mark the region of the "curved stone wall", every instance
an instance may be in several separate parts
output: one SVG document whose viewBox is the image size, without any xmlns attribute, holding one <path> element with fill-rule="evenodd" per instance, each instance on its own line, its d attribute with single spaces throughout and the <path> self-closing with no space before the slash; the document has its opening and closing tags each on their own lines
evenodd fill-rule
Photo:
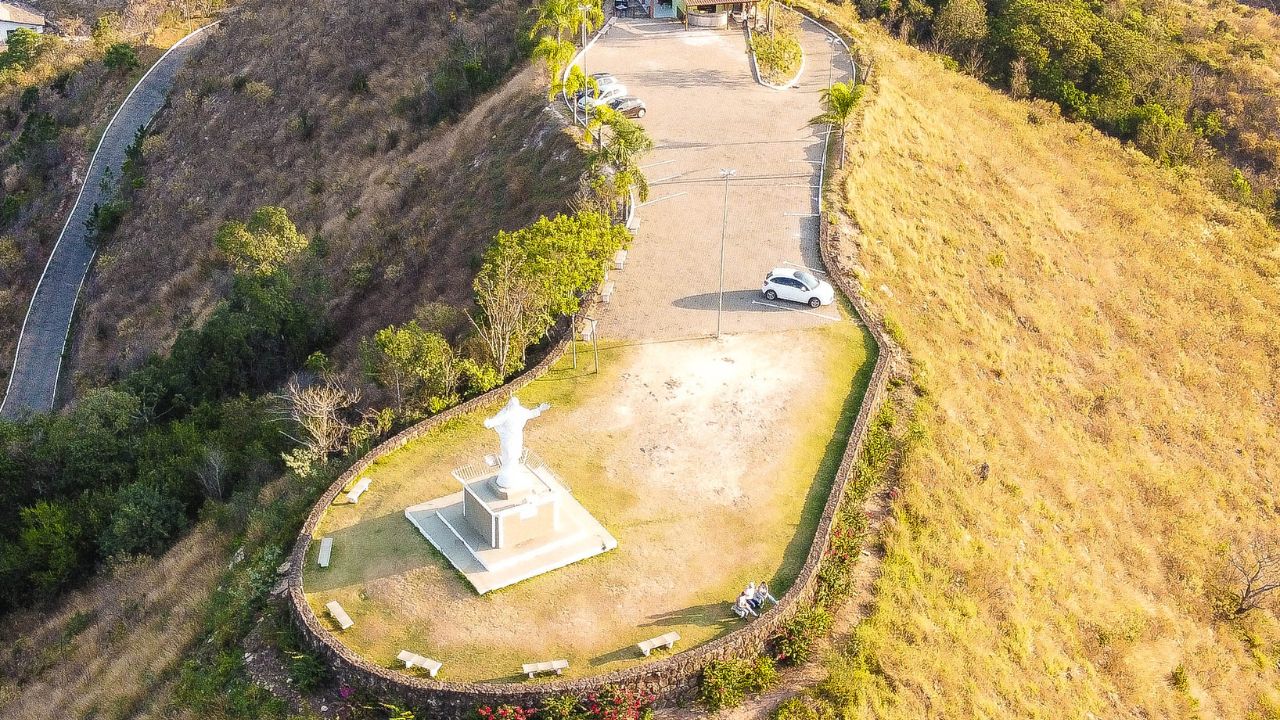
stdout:
<svg viewBox="0 0 1280 720">
<path fill-rule="evenodd" d="M 307 604 L 302 586 L 302 572 L 315 528 L 337 495 L 378 459 L 452 419 L 497 402 L 543 375 L 568 349 L 568 339 L 560 338 L 540 363 L 502 387 L 461 404 L 405 430 L 374 448 L 338 478 L 319 500 L 301 530 L 291 556 L 288 580 L 288 598 L 296 621 L 312 651 L 326 660 L 339 680 L 389 698 L 397 698 L 435 717 L 461 720 L 478 706 L 504 703 L 531 706 L 550 696 L 564 694 L 582 695 L 610 684 L 656 695 L 660 706 L 688 702 L 696 697 L 703 669 L 715 661 L 758 655 L 784 622 L 812 602 L 820 564 L 828 547 L 834 521 L 870 423 L 885 397 L 893 349 L 879 317 L 872 313 L 836 262 L 827 213 L 820 216 L 820 250 L 832 282 L 850 301 L 863 324 L 871 331 L 877 347 L 877 360 L 806 560 L 793 584 L 776 605 L 743 627 L 705 644 L 634 667 L 584 678 L 539 680 L 516 684 L 447 682 L 412 676 L 370 662 L 343 645 L 324 625 Z"/>
</svg>

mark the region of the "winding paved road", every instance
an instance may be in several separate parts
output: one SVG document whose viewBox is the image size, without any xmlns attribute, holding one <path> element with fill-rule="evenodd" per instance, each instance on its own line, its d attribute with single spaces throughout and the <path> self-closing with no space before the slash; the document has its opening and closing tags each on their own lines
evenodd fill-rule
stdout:
<svg viewBox="0 0 1280 720">
<path fill-rule="evenodd" d="M 169 49 L 144 75 L 126 98 L 109 124 L 91 161 L 79 194 L 38 283 L 23 324 L 5 397 L 0 404 L 0 417 L 16 418 L 33 411 L 39 412 L 53 410 L 63 356 L 80 288 L 93 260 L 95 249 L 87 238 L 86 223 L 94 207 L 102 198 L 102 180 L 108 169 L 118 181 L 126 149 L 132 142 L 139 127 L 148 125 L 164 104 L 177 73 L 190 55 L 202 42 L 213 23 L 192 32 Z"/>
</svg>

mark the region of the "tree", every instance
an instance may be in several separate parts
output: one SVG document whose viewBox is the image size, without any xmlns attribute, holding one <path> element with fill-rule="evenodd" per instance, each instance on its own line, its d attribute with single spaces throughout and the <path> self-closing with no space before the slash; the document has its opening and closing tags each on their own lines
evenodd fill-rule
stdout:
<svg viewBox="0 0 1280 720">
<path fill-rule="evenodd" d="M 574 47 L 572 43 L 551 37 L 543 36 L 533 50 L 533 57 L 544 62 L 551 80 L 548 98 L 554 98 L 555 94 L 563 90 L 568 94 L 570 91 L 566 83 L 562 83 L 561 78 L 563 71 L 574 55 Z"/>
<path fill-rule="evenodd" d="M 365 365 L 367 375 L 381 386 L 392 391 L 399 411 L 424 406 L 435 412 L 455 401 L 460 374 L 457 358 L 447 340 L 440 334 L 426 331 L 414 320 L 399 327 L 392 325 L 380 330 L 365 345 Z"/>
<path fill-rule="evenodd" d="M 123 23 L 121 15 L 115 12 L 109 12 L 103 14 L 94 21 L 91 32 L 91 37 L 94 47 L 101 51 L 105 51 L 114 44 L 120 42 L 123 35 L 122 27 Z"/>
<path fill-rule="evenodd" d="M 108 70 L 125 74 L 137 69 L 140 63 L 134 48 L 128 42 L 117 42 L 108 47 L 103 59 L 104 65 Z"/>
<path fill-rule="evenodd" d="M 75 571 L 81 566 L 79 549 L 80 533 L 68 506 L 62 503 L 41 501 L 34 506 L 21 511 L 22 527 L 16 545 L 16 557 L 8 562 L 19 567 L 37 597 L 50 597 L 74 578 Z"/>
<path fill-rule="evenodd" d="M 1233 613 L 1238 616 L 1258 607 L 1267 595 L 1280 588 L 1280 545 L 1276 541 L 1259 535 L 1251 538 L 1246 546 L 1233 550 L 1227 558 L 1236 581 L 1236 589 L 1233 599 L 1237 602 Z"/>
<path fill-rule="evenodd" d="M 810 120 L 810 124 L 830 124 L 842 129 L 846 127 L 853 114 L 853 112 L 865 93 L 865 86 L 851 83 L 835 82 L 828 88 L 822 91 L 821 100 L 826 109 L 824 113 Z"/>
<path fill-rule="evenodd" d="M 545 334 L 560 316 L 578 312 L 581 295 L 595 288 L 603 280 L 606 264 L 615 252 L 629 243 L 630 236 L 625 227 L 613 224 L 607 215 L 595 212 L 581 212 L 571 216 L 559 215 L 551 219 L 545 217 L 515 232 L 499 232 L 486 252 L 481 269 L 473 285 L 481 312 L 480 318 L 470 318 L 500 376 L 504 377 L 523 366 L 526 348 Z"/>
<path fill-rule="evenodd" d="M 933 25 L 933 34 L 938 43 L 945 51 L 958 58 L 966 58 L 980 49 L 988 34 L 987 17 L 986 8 L 981 0 L 948 0 L 938 13 Z"/>
<path fill-rule="evenodd" d="M 550 92 L 551 97 L 563 90 L 569 95 L 586 86 L 579 80 L 571 90 L 561 83 L 561 75 L 575 54 L 575 46 L 570 38 L 579 31 L 591 32 L 603 25 L 604 15 L 601 0 L 540 0 L 534 9 L 538 16 L 531 29 L 531 37 L 541 36 L 533 52 L 534 57 L 545 62 L 552 81 Z"/>
<path fill-rule="evenodd" d="M 202 460 L 196 470 L 196 478 L 207 497 L 216 500 L 221 500 L 225 493 L 225 486 L 229 468 L 229 459 L 226 452 L 217 447 L 206 447 Z"/>
<path fill-rule="evenodd" d="M 185 511 L 182 502 L 157 484 L 143 481 L 137 481 L 124 486 L 116 493 L 116 507 L 99 543 L 103 557 L 140 554 L 156 555 L 166 549 L 186 523 Z"/>
<path fill-rule="evenodd" d="M 43 35 L 26 28 L 19 28 L 12 31 L 8 37 L 6 50 L 0 54 L 0 70 L 11 68 L 18 71 L 28 70 L 38 59 L 45 46 L 45 39 Z"/>
<path fill-rule="evenodd" d="M 360 392 L 348 389 L 332 376 L 326 376 L 317 382 L 305 383 L 295 374 L 289 382 L 282 396 L 284 415 L 291 424 L 301 430 L 302 438 L 289 436 L 318 458 L 322 458 L 342 448 L 351 429 L 351 424 L 344 419 L 343 411 L 359 402 Z"/>
<path fill-rule="evenodd" d="M 247 224 L 231 220 L 223 224 L 215 238 L 216 245 L 227 257 L 237 272 L 260 276 L 272 274 L 299 254 L 308 244 L 307 238 L 299 233 L 283 207 L 264 206 L 254 212 Z"/>
<path fill-rule="evenodd" d="M 523 367 L 524 349 L 549 327 L 543 303 L 540 298 L 538 284 L 525 270 L 522 258 L 512 253 L 505 253 L 488 259 L 473 284 L 480 313 L 480 320 L 469 314 L 473 326 L 484 343 L 498 375 L 503 378 Z"/>
<path fill-rule="evenodd" d="M 593 120 L 588 123 L 588 140 L 594 132 L 596 139 L 602 138 L 605 130 L 609 130 L 609 138 L 591 156 L 592 165 L 597 175 L 603 176 L 607 173 L 611 173 L 613 187 L 609 189 L 614 198 L 625 196 L 632 187 L 636 188 L 640 200 L 647 200 L 649 195 L 649 184 L 638 161 L 655 146 L 642 126 L 610 107 L 600 105 L 593 108 L 592 115 Z"/>
</svg>

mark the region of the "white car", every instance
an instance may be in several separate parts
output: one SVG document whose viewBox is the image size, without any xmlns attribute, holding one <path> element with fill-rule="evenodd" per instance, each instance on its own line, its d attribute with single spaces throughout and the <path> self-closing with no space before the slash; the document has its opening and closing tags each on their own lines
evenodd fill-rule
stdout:
<svg viewBox="0 0 1280 720">
<path fill-rule="evenodd" d="M 762 289 L 763 296 L 770 301 L 780 299 L 804 303 L 813 308 L 831 304 L 834 300 L 834 290 L 829 283 L 819 280 L 811 273 L 804 269 L 784 267 L 776 267 L 767 274 Z"/>
<path fill-rule="evenodd" d="M 588 96 L 581 100 L 579 104 L 582 109 L 590 109 L 598 105 L 607 104 L 612 101 L 628 95 L 627 87 L 619 83 L 599 88 L 597 92 L 593 95 Z"/>
</svg>

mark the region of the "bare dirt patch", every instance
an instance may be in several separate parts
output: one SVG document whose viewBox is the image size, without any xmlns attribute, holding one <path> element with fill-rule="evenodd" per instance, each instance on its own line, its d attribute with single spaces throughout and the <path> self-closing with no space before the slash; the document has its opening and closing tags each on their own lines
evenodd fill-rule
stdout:
<svg viewBox="0 0 1280 720">
<path fill-rule="evenodd" d="M 847 321 L 815 329 L 668 343 L 611 346 L 601 351 L 601 373 L 592 375 L 591 354 L 580 354 L 577 371 L 568 361 L 520 394 L 525 403 L 549 401 L 553 409 L 527 428 L 527 441 L 573 489 L 575 496 L 620 540 L 618 549 L 485 596 L 477 596 L 401 515 L 404 507 L 457 489 L 448 471 L 495 449 L 497 439 L 480 425 L 484 412 L 456 422 L 379 462 L 369 474 L 374 485 L 357 506 L 334 505 L 316 533 L 335 537 L 333 565 L 325 571 L 307 567 L 303 583 L 313 609 L 324 619 L 323 603 L 337 598 L 357 623 L 338 637 L 370 659 L 390 667 L 402 647 L 442 660 L 448 679 L 508 679 L 521 662 L 562 656 L 571 662 L 570 674 L 591 674 L 640 662 L 633 643 L 672 630 L 681 633 L 683 650 L 740 626 L 728 605 L 746 582 L 764 578 L 781 591 L 793 580 L 812 539 L 813 529 L 865 384 L 870 359 L 862 328 Z"/>
</svg>

